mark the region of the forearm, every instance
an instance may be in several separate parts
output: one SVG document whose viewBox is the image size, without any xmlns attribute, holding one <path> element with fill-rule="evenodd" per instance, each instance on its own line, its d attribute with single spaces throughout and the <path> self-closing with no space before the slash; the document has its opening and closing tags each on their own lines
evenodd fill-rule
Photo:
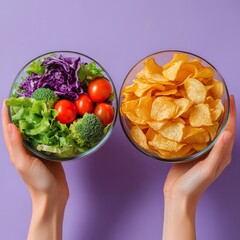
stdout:
<svg viewBox="0 0 240 240">
<path fill-rule="evenodd" d="M 65 202 L 60 204 L 58 202 L 50 201 L 46 198 L 45 197 L 34 200 L 33 199 L 32 212 L 32 216 L 27 240 L 61 240 L 62 238 L 62 226 L 65 206 Z"/>
<path fill-rule="evenodd" d="M 163 232 L 163 236 L 162 240 L 196 240 L 195 221 L 195 217 L 196 209 L 195 205 L 190 205 L 186 199 L 176 199 L 165 197 L 164 202 L 164 219 Z"/>
</svg>

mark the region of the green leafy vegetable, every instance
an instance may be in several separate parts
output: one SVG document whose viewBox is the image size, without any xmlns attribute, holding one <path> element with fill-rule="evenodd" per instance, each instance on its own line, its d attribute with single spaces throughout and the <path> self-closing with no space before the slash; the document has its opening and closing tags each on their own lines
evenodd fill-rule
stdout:
<svg viewBox="0 0 240 240">
<path fill-rule="evenodd" d="M 96 62 L 92 62 L 88 64 L 82 64 L 79 70 L 78 71 L 78 77 L 80 82 L 84 82 L 87 84 L 92 80 L 101 77 L 103 77 L 103 73 L 102 75 L 103 70 L 97 67 L 95 63 Z"/>
<path fill-rule="evenodd" d="M 42 65 L 43 59 L 38 59 L 30 63 L 29 67 L 24 71 L 30 76 L 31 74 L 32 76 L 32 73 L 43 75 L 45 72 L 45 67 L 46 66 Z"/>
</svg>

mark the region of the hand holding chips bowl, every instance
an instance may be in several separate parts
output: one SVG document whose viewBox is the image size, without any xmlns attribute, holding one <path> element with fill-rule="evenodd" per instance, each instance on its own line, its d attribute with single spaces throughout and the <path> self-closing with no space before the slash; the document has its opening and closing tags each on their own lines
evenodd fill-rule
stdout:
<svg viewBox="0 0 240 240">
<path fill-rule="evenodd" d="M 143 59 L 134 66 L 127 75 L 122 86 L 120 96 L 120 119 L 123 130 L 130 141 L 138 150 L 149 156 L 158 160 L 170 162 L 182 162 L 199 159 L 206 155 L 215 143 L 218 136 L 225 129 L 229 114 L 229 94 L 224 80 L 220 73 L 208 62 L 199 56 L 190 53 L 177 51 L 164 51 L 150 55 Z"/>
</svg>

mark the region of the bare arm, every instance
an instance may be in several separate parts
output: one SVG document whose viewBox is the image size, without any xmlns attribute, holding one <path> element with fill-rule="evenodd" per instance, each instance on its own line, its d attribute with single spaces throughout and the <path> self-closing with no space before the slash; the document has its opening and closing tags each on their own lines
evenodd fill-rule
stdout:
<svg viewBox="0 0 240 240">
<path fill-rule="evenodd" d="M 215 145 L 207 157 L 201 161 L 178 164 L 173 165 L 168 174 L 164 187 L 164 198 L 165 202 L 164 213 L 163 240 L 196 240 L 195 220 L 196 208 L 202 194 L 208 187 L 218 177 L 231 161 L 231 155 L 234 142 L 236 123 L 236 111 L 234 97 L 231 96 L 230 116 L 226 128 L 217 141 Z"/>
<path fill-rule="evenodd" d="M 10 156 L 11 161 L 27 186 L 31 196 L 32 202 L 32 216 L 27 240 L 62 240 L 62 226 L 65 207 L 68 199 L 69 193 L 64 171 L 61 163 L 45 161 L 36 157 L 26 150 L 23 145 L 21 135 L 15 125 L 10 123 L 8 115 L 8 111 L 5 103 L 3 103 L 2 112 L 2 125 L 5 142 Z"/>
</svg>

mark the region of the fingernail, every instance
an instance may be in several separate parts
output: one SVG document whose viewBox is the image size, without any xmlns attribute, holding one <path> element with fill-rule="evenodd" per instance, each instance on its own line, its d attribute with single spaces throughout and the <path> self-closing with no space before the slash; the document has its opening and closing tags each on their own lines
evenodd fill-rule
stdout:
<svg viewBox="0 0 240 240">
<path fill-rule="evenodd" d="M 13 129 L 12 131 L 12 126 L 13 125 L 9 124 L 7 126 L 7 131 L 9 135 L 12 135 Z"/>
<path fill-rule="evenodd" d="M 226 132 L 223 137 L 223 140 L 225 144 L 228 144 L 230 141 L 232 137 L 232 133 L 230 132 Z"/>
</svg>

